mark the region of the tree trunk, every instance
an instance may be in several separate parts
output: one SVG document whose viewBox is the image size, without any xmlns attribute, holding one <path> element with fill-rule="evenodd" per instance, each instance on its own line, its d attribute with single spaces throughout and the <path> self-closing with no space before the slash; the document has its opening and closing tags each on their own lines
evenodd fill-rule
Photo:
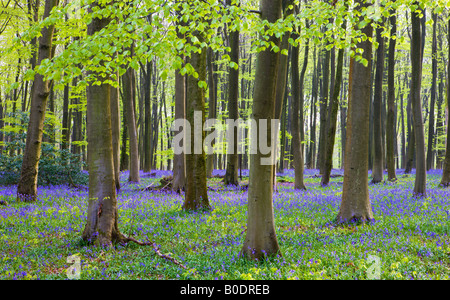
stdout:
<svg viewBox="0 0 450 300">
<path fill-rule="evenodd" d="M 269 164 L 262 164 L 261 159 L 266 158 L 271 154 L 273 155 L 273 144 L 271 153 L 267 155 L 263 155 L 258 147 L 256 154 L 250 154 L 250 168 L 248 198 L 248 212 L 246 236 L 241 251 L 241 255 L 250 259 L 261 259 L 267 256 L 273 256 L 281 254 L 276 235 L 272 201 L 273 191 L 272 179 L 273 166 Z M 273 120 L 275 113 L 274 108 L 275 104 L 277 73 L 278 75 L 279 54 L 273 52 L 268 49 L 259 53 L 257 63 L 255 79 L 255 85 L 253 105 L 253 119 L 259 126 L 259 120 Z M 281 16 L 282 0 L 261 0 L 261 18 L 271 23 L 276 22 Z M 271 35 L 268 42 L 273 42 L 275 45 L 280 46 L 280 40 Z M 266 132 L 269 139 L 272 135 L 271 126 L 269 125 Z M 256 141 L 252 138 L 253 145 L 260 144 Z"/>
<path fill-rule="evenodd" d="M 292 84 L 291 82 L 292 100 L 292 120 L 291 118 L 292 130 L 291 132 L 292 136 L 293 157 L 294 173 L 294 189 L 302 190 L 306 190 L 303 176 L 304 166 L 304 162 L 302 150 L 302 144 L 300 128 L 303 124 L 300 119 L 300 114 L 299 116 L 300 109 L 303 109 L 303 105 L 301 105 L 303 95 L 302 88 L 303 83 L 299 77 L 299 46 L 295 47 L 292 47 L 291 64 L 291 76 Z M 301 73 L 303 81 L 307 65 L 307 60 L 309 49 L 309 41 L 306 41 L 305 50 L 305 59 Z M 293 38 L 297 39 L 299 35 L 293 34 Z"/>
<path fill-rule="evenodd" d="M 116 190 L 119 191 L 120 189 L 120 116 L 119 93 L 119 87 L 116 88 L 112 86 L 110 88 L 110 99 L 111 117 L 112 139 L 112 143 L 113 153 L 115 182 Z"/>
<path fill-rule="evenodd" d="M 150 146 L 151 142 L 152 132 L 151 122 L 152 124 L 151 107 L 151 89 L 152 67 L 152 61 L 148 61 L 146 65 L 146 71 L 144 81 L 144 85 L 145 89 L 144 94 L 144 119 L 143 123 L 144 127 L 144 144 L 143 142 L 144 149 L 143 153 L 144 159 L 144 165 L 143 172 L 150 172 L 152 168 L 152 159 Z"/>
<path fill-rule="evenodd" d="M 336 74 L 334 80 L 334 84 L 333 91 L 330 104 L 331 109 L 327 121 L 327 140 L 325 144 L 324 169 L 321 181 L 321 185 L 325 186 L 329 184 L 332 167 L 334 146 L 337 127 L 337 116 L 339 108 L 339 100 L 343 69 L 344 53 L 344 49 L 340 48 L 338 54 L 338 58 Z M 346 27 L 346 21 L 344 21 L 343 28 L 345 31 Z"/>
<path fill-rule="evenodd" d="M 350 62 L 349 87 L 349 101 L 347 131 L 344 174 L 343 193 L 341 205 L 336 221 L 339 223 L 346 223 L 354 221 L 368 222 L 373 219 L 373 215 L 371 205 L 369 198 L 368 181 L 368 152 L 370 100 L 372 59 L 372 44 L 370 40 L 373 34 L 372 24 L 368 23 L 365 27 L 360 30 L 369 38 L 357 44 L 356 47 L 364 50 L 362 57 L 368 61 L 368 65 L 366 66 L 352 58 Z M 357 1 L 363 7 L 369 6 L 362 0 Z"/>
<path fill-rule="evenodd" d="M 422 107 L 420 94 L 421 90 L 422 70 L 422 60 L 423 58 L 422 53 L 421 24 L 419 15 L 413 11 L 411 15 L 412 28 L 411 51 L 412 74 L 411 83 L 411 98 L 413 121 L 416 149 L 416 173 L 414 190 L 414 194 L 418 196 L 426 197 L 426 170 L 425 147 L 424 128 L 423 124 Z"/>
<path fill-rule="evenodd" d="M 433 23 L 432 53 L 432 78 L 431 95 L 430 104 L 428 132 L 428 137 L 427 156 L 426 160 L 427 166 L 427 171 L 433 168 L 434 155 L 434 151 L 433 147 L 435 138 L 435 104 L 437 92 L 437 77 L 438 73 L 437 46 L 437 20 L 438 22 L 437 14 L 433 13 L 432 15 Z"/>
<path fill-rule="evenodd" d="M 121 171 L 130 169 L 129 168 L 129 164 L 128 145 L 128 141 L 127 110 L 127 106 L 123 104 L 122 115 L 122 139 L 121 146 L 122 148 L 120 152 L 120 169 Z M 124 97 L 122 93 L 122 95 L 122 101 Z"/>
<path fill-rule="evenodd" d="M 185 120 L 185 109 L 186 93 L 185 95 L 186 87 L 186 77 L 180 74 L 179 70 L 175 70 L 175 120 Z M 179 193 L 185 188 L 186 175 L 185 162 L 185 152 L 179 154 L 175 154 L 174 156 L 173 177 L 172 190 Z M 180 132 L 176 131 L 174 133 L 175 135 L 180 134 Z M 183 137 L 183 144 L 186 140 L 186 136 Z M 183 147 L 186 145 L 178 145 Z"/>
<path fill-rule="evenodd" d="M 42 75 L 36 73 L 35 77 L 31 105 L 30 118 L 28 126 L 26 143 L 24 152 L 20 178 L 17 190 L 17 197 L 18 201 L 35 201 L 37 197 L 37 191 L 38 169 L 41 150 L 43 131 L 47 102 L 50 91 L 51 82 L 45 81 Z M 39 40 L 39 45 L 38 64 L 47 59 L 51 59 L 53 36 L 55 26 L 51 25 L 41 30 L 41 36 Z M 58 5 L 58 0 L 46 0 L 44 14 L 44 19 L 49 17 L 51 10 Z"/>
<path fill-rule="evenodd" d="M 387 114 L 386 135 L 386 156 L 388 176 L 388 180 L 392 181 L 396 180 L 395 160 L 395 156 L 394 152 L 396 140 L 394 132 L 395 132 L 396 121 L 395 102 L 395 54 L 396 40 L 395 38 L 391 38 L 389 42 L 388 70 L 388 110 Z M 396 12 L 391 10 L 390 24 L 391 22 L 391 37 L 397 37 L 396 29 L 396 22 Z"/>
<path fill-rule="evenodd" d="M 187 63 L 190 63 L 198 73 L 197 79 L 192 76 L 188 76 L 187 81 L 187 95 L 186 118 L 191 126 L 191 134 L 190 152 L 186 154 L 186 185 L 185 200 L 182 208 L 187 211 L 202 210 L 211 210 L 207 192 L 206 165 L 206 158 L 203 146 L 205 135 L 202 129 L 205 119 L 205 101 L 204 96 L 205 90 L 198 85 L 199 81 L 206 81 L 206 51 L 201 51 L 201 53 L 192 53 L 190 58 L 187 59 Z M 194 35 L 202 41 L 203 39 L 197 31 Z"/>
<path fill-rule="evenodd" d="M 320 110 L 319 138 L 318 156 L 317 165 L 320 171 L 320 174 L 323 174 L 324 170 L 324 163 L 326 136 L 326 128 L 328 107 L 329 87 L 330 51 L 324 50 L 325 54 L 320 56 L 323 58 L 323 62 L 322 83 L 321 89 Z"/>
<path fill-rule="evenodd" d="M 372 183 L 378 183 L 383 181 L 383 172 L 384 168 L 383 155 L 382 130 L 382 105 L 383 83 L 385 48 L 384 36 L 382 38 L 382 28 L 377 26 L 376 33 L 376 38 L 379 45 L 376 53 L 376 68 L 374 92 L 373 107 L 373 123 L 374 145 L 374 151 L 372 175 Z"/>
<path fill-rule="evenodd" d="M 214 65 L 213 67 L 214 53 L 211 47 L 210 49 L 209 47 L 207 56 L 208 76 L 209 98 L 208 119 L 216 119 L 217 97 L 216 84 L 214 76 Z M 214 160 L 215 154 L 213 153 L 207 155 L 206 162 L 206 169 L 207 177 L 212 177 L 212 173 L 214 168 Z M 215 146 L 215 139 L 211 146 Z"/>
<path fill-rule="evenodd" d="M 129 182 L 138 183 L 140 182 L 139 171 L 139 159 L 138 146 L 137 133 L 135 111 L 135 94 L 136 90 L 135 77 L 135 71 L 130 66 L 123 76 L 123 82 L 124 94 L 123 103 L 126 107 L 127 117 L 127 125 L 129 140 L 130 166 L 129 178 L 128 179 Z"/>
<path fill-rule="evenodd" d="M 0 90 L 0 128 L 4 129 L 3 112 L 4 114 L 3 109 L 2 95 Z M 0 129 L 0 156 L 3 155 L 3 151 L 4 135 L 2 131 Z"/>
<path fill-rule="evenodd" d="M 113 242 L 119 242 L 124 239 L 118 228 L 118 210 L 117 206 L 112 143 L 111 115 L 110 96 L 111 88 L 109 84 L 104 84 L 96 85 L 90 84 L 87 88 L 86 92 L 87 96 L 87 127 L 88 149 L 89 179 L 89 199 L 86 224 L 82 236 L 83 240 L 103 246 L 109 245 Z M 88 35 L 92 35 L 108 25 L 111 19 L 107 18 L 98 19 L 94 18 L 88 27 Z"/>
<path fill-rule="evenodd" d="M 291 56 L 291 51 L 289 51 L 289 40 L 291 36 L 289 32 L 285 32 L 282 38 L 281 42 L 280 51 L 288 50 L 288 55 L 279 55 L 279 65 L 277 79 L 275 105 L 275 119 L 281 120 L 281 116 L 287 88 L 287 82 L 289 67 L 289 59 Z M 287 0 L 283 5 L 283 9 L 285 17 L 293 13 L 293 11 L 287 7 Z M 274 164 L 273 179 L 274 191 L 277 191 L 276 164 Z M 278 155 L 278 147 L 275 148 L 276 153 L 274 154 L 276 158 Z"/>
<path fill-rule="evenodd" d="M 446 151 L 445 158 L 443 164 L 443 173 L 442 177 L 441 182 L 440 184 L 445 187 L 446 187 L 450 186 L 450 129 L 449 125 L 450 121 L 447 124 L 447 134 Z M 450 99 L 450 84 L 447 84 L 447 99 Z M 447 70 L 447 74 L 450 74 L 450 60 L 448 63 Z M 449 109 L 450 111 L 450 105 L 448 100 L 447 102 L 447 109 Z M 448 36 L 449 42 L 450 40 L 450 32 L 449 30 Z M 449 19 L 448 24 L 450 27 L 450 21 Z M 450 54 L 450 47 L 448 53 Z"/>
<path fill-rule="evenodd" d="M 226 172 L 224 180 L 225 185 L 232 185 L 239 186 L 238 175 L 238 168 L 239 170 L 238 161 L 238 126 L 233 126 L 233 149 L 227 148 L 228 152 L 232 152 L 227 154 L 227 163 Z M 239 109 L 238 105 L 239 95 L 239 69 L 230 68 L 229 72 L 228 99 L 228 103 L 229 119 L 233 120 L 233 123 L 236 125 L 235 121 L 239 119 Z M 231 62 L 233 62 L 237 65 L 239 65 L 239 31 L 234 31 L 229 33 L 230 46 L 231 50 L 230 55 Z M 227 0 L 228 5 L 231 5 L 231 0 Z M 231 128 L 226 129 L 231 131 Z"/>
</svg>

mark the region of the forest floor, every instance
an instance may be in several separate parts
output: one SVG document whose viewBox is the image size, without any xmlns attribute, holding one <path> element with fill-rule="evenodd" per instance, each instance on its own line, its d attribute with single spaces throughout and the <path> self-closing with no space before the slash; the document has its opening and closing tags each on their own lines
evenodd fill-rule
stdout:
<svg viewBox="0 0 450 300">
<path fill-rule="evenodd" d="M 442 171 L 429 171 L 427 181 L 428 197 L 423 199 L 413 198 L 414 174 L 405 175 L 401 169 L 397 171 L 398 180 L 369 186 L 375 221 L 368 225 L 334 226 L 333 219 L 337 216 L 342 194 L 342 177 L 333 178 L 329 187 L 320 187 L 320 178 L 314 177 L 318 170 L 305 170 L 306 191 L 293 191 L 293 170 L 287 170 L 282 176 L 278 193 L 273 194 L 277 237 L 283 255 L 258 262 L 248 261 L 239 257 L 246 229 L 247 192 L 245 188 L 224 187 L 219 177 L 208 180 L 210 205 L 214 208 L 211 212 L 187 213 L 181 210 L 184 196 L 161 190 L 147 191 L 142 188 L 157 184 L 161 178 L 171 172 L 155 171 L 154 177 L 142 173 L 140 185 L 127 183 L 127 173 L 121 173 L 122 188 L 118 196 L 120 231 L 139 240 L 155 242 L 161 252 L 181 262 L 187 269 L 157 255 L 153 247 L 143 247 L 133 243 L 108 249 L 87 245 L 81 239 L 86 217 L 87 191 L 66 186 L 40 187 L 36 204 L 15 203 L 16 186 L 0 186 L 0 199 L 8 202 L 8 206 L 0 206 L 0 279 L 67 279 L 66 271 L 71 265 L 67 258 L 76 254 L 80 259 L 82 279 L 260 279 L 265 280 L 288 279 L 366 279 L 374 266 L 368 257 L 375 256 L 379 258 L 381 279 L 450 279 L 450 190 L 438 187 Z M 333 174 L 342 174 L 341 170 L 333 170 Z M 220 175 L 225 171 L 214 171 Z"/>
</svg>

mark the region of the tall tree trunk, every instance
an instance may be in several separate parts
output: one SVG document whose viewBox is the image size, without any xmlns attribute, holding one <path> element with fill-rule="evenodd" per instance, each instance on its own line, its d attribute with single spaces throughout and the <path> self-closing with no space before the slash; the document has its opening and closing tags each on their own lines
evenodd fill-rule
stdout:
<svg viewBox="0 0 450 300">
<path fill-rule="evenodd" d="M 299 115 L 300 110 L 303 110 L 303 105 L 301 105 L 303 95 L 302 88 L 304 78 L 304 74 L 306 70 L 309 47 L 309 41 L 306 41 L 305 50 L 305 57 L 301 73 L 302 73 L 301 80 L 299 77 L 299 46 L 295 47 L 292 47 L 291 64 L 291 79 L 292 81 L 291 85 L 292 95 L 292 117 L 291 121 L 292 125 L 292 132 L 291 130 L 292 138 L 293 155 L 294 172 L 294 189 L 306 190 L 303 176 L 304 166 L 304 162 L 302 150 L 302 143 L 300 128 L 303 124 Z M 298 38 L 298 34 L 292 34 L 294 39 Z"/>
<path fill-rule="evenodd" d="M 206 165 L 206 157 L 203 145 L 205 136 L 204 132 L 202 129 L 205 119 L 205 104 L 204 89 L 198 86 L 199 81 L 206 81 L 206 51 L 201 51 L 201 53 L 192 53 L 187 62 L 191 64 L 198 73 L 197 79 L 192 76 L 188 76 L 187 81 L 187 92 L 186 118 L 191 126 L 191 134 L 190 152 L 186 154 L 186 185 L 185 200 L 182 208 L 187 211 L 200 210 L 211 210 L 207 192 Z M 203 37 L 197 32 L 193 33 L 203 42 Z"/>
<path fill-rule="evenodd" d="M 391 22 L 391 37 L 395 37 L 390 39 L 389 43 L 388 70 L 388 110 L 387 114 L 386 135 L 386 155 L 388 178 L 389 181 L 393 181 L 396 180 L 395 160 L 395 149 L 394 145 L 396 144 L 395 131 L 396 122 L 395 101 L 395 53 L 397 29 L 396 12 L 391 10 L 390 24 Z"/>
<path fill-rule="evenodd" d="M 374 92 L 373 107 L 373 118 L 374 150 L 374 154 L 372 174 L 372 183 L 380 183 L 383 179 L 383 172 L 384 168 L 383 155 L 382 130 L 382 105 L 383 83 L 385 48 L 385 44 L 384 37 L 382 37 L 382 23 L 379 23 L 376 32 L 376 38 L 379 45 L 376 54 L 376 68 Z"/>
<path fill-rule="evenodd" d="M 129 168 L 129 164 L 128 145 L 128 127 L 127 122 L 128 124 L 127 117 L 127 105 L 123 105 L 122 114 L 122 136 L 120 156 L 120 169 L 121 171 L 130 169 Z M 122 100 L 124 99 L 124 95 L 122 93 Z"/>
<path fill-rule="evenodd" d="M 0 128 L 3 129 L 4 127 L 4 122 L 3 118 L 4 118 L 3 114 L 4 112 L 3 108 L 2 95 L 0 90 Z M 3 153 L 3 147 L 4 139 L 4 135 L 2 130 L 0 130 L 0 157 Z"/>
<path fill-rule="evenodd" d="M 273 179 L 273 166 L 269 164 L 262 164 L 261 160 L 273 154 L 274 145 L 272 145 L 272 151 L 267 155 L 262 154 L 258 146 L 255 154 L 250 154 L 250 170 L 249 181 L 248 204 L 247 230 L 243 246 L 241 250 L 241 255 L 250 259 L 260 259 L 267 256 L 273 256 L 281 253 L 276 236 L 272 201 L 273 193 L 272 177 Z M 274 108 L 275 104 L 277 73 L 278 75 L 279 54 L 268 49 L 259 53 L 257 63 L 255 79 L 255 85 L 253 105 L 253 119 L 259 126 L 259 120 L 273 120 L 275 113 Z M 281 18 L 282 0 L 261 0 L 261 19 L 273 23 Z M 268 42 L 273 42 L 275 45 L 280 46 L 280 40 L 271 35 Z M 266 132 L 268 139 L 272 136 L 271 126 L 269 125 Z M 261 144 L 261 141 L 252 140 L 253 145 Z"/>
<path fill-rule="evenodd" d="M 239 186 L 238 177 L 238 168 L 239 170 L 238 161 L 238 133 L 239 129 L 238 126 L 233 126 L 233 149 L 228 148 L 228 152 L 232 152 L 227 154 L 227 163 L 226 172 L 224 180 L 225 185 L 232 185 Z M 236 125 L 235 121 L 239 119 L 239 109 L 238 105 L 239 95 L 239 68 L 230 68 L 229 72 L 228 99 L 228 105 L 229 117 L 233 122 Z M 239 31 L 231 31 L 229 35 L 230 46 L 231 50 L 230 55 L 231 62 L 233 62 L 237 65 L 239 65 L 239 39 L 240 35 Z M 227 0 L 227 4 L 231 6 L 231 0 Z M 228 128 L 229 131 L 232 128 Z"/>
<path fill-rule="evenodd" d="M 324 186 L 329 184 L 332 167 L 334 146 L 337 126 L 337 116 L 339 108 L 339 101 L 340 91 L 343 73 L 344 49 L 340 48 L 338 54 L 338 58 L 336 74 L 334 80 L 334 84 L 332 96 L 330 100 L 331 109 L 329 113 L 327 125 L 327 140 L 325 146 L 324 166 L 324 170 L 321 181 L 321 185 Z M 345 31 L 346 27 L 346 21 L 344 21 L 343 28 Z"/>
<path fill-rule="evenodd" d="M 130 169 L 128 181 L 135 183 L 140 183 L 139 170 L 139 156 L 138 149 L 137 130 L 136 125 L 135 94 L 136 90 L 135 73 L 134 69 L 129 67 L 123 76 L 123 82 L 124 94 L 123 103 L 126 107 L 127 117 L 127 125 L 129 140 L 130 164 Z"/>
<path fill-rule="evenodd" d="M 416 149 L 416 173 L 414 191 L 414 195 L 426 197 L 426 170 L 425 147 L 424 128 L 423 123 L 422 106 L 420 94 L 421 90 L 422 70 L 422 60 L 423 58 L 422 54 L 421 23 L 419 15 L 415 12 L 412 12 L 411 17 L 412 28 L 411 51 L 412 74 L 411 83 L 411 99 Z M 418 5 L 418 1 L 414 3 Z"/>
<path fill-rule="evenodd" d="M 432 78 L 431 95 L 430 104 L 428 132 L 428 136 L 427 155 L 426 160 L 427 166 L 427 170 L 433 169 L 434 154 L 434 150 L 433 148 L 435 136 L 435 104 L 437 92 L 437 77 L 438 69 L 437 62 L 438 64 L 437 55 L 437 22 L 438 20 L 436 12 L 432 14 L 433 24 L 432 52 Z"/>
<path fill-rule="evenodd" d="M 316 165 L 316 121 L 317 117 L 316 114 L 317 110 L 316 105 L 318 94 L 317 92 L 319 84 L 318 84 L 321 71 L 320 57 L 316 65 L 316 49 L 315 47 L 313 56 L 314 58 L 314 62 L 315 70 L 313 74 L 312 84 L 311 107 L 311 113 L 312 119 L 311 126 L 310 143 L 308 159 L 308 169 L 314 169 Z"/>
<path fill-rule="evenodd" d="M 207 55 L 208 79 L 209 94 L 209 98 L 208 119 L 216 119 L 217 103 L 217 97 L 216 84 L 215 79 L 213 62 L 214 58 L 214 53 L 211 47 L 210 49 L 209 47 Z M 214 161 L 215 153 L 210 153 L 212 154 L 207 154 L 206 163 L 206 169 L 207 177 L 212 177 L 212 173 L 214 168 Z M 215 146 L 215 139 L 211 146 Z"/>
<path fill-rule="evenodd" d="M 186 77 L 180 74 L 179 70 L 175 70 L 175 120 L 183 120 L 185 128 L 186 126 L 185 120 L 186 116 L 185 111 L 186 92 Z M 174 154 L 173 179 L 172 190 L 179 193 L 185 188 L 186 175 L 185 162 L 185 153 Z M 185 135 L 182 139 L 183 143 L 187 140 Z M 180 134 L 179 130 L 174 132 L 175 136 L 176 135 Z M 185 145 L 178 145 L 183 147 L 187 145 Z"/>
<path fill-rule="evenodd" d="M 282 38 L 280 46 L 280 51 L 288 51 L 288 55 L 279 55 L 279 66 L 278 70 L 276 90 L 275 107 L 275 119 L 280 120 L 283 108 L 283 104 L 285 97 L 287 86 L 287 82 L 289 67 L 289 59 L 291 56 L 291 51 L 289 51 L 289 40 L 291 36 L 289 32 L 285 32 Z M 284 1 L 282 8 L 284 12 L 285 18 L 289 15 L 293 13 L 293 10 L 287 8 L 289 3 L 290 5 L 290 1 Z M 277 191 L 276 164 L 274 164 L 273 179 L 274 191 Z M 278 155 L 278 147 L 275 148 L 275 157 L 279 156 Z M 298 65 L 297 70 L 298 72 Z"/>
<path fill-rule="evenodd" d="M 366 66 L 352 58 L 350 62 L 349 87 L 349 101 L 347 131 L 344 175 L 343 194 L 339 212 L 336 221 L 339 223 L 345 223 L 353 221 L 367 222 L 373 219 L 373 215 L 371 205 L 369 198 L 368 181 L 368 150 L 369 128 L 370 93 L 371 87 L 372 53 L 372 44 L 370 40 L 373 34 L 372 24 L 370 23 L 360 30 L 369 38 L 367 40 L 357 43 L 356 47 L 364 50 L 362 57 L 368 61 L 368 65 Z M 368 7 L 368 4 L 361 0 L 357 1 L 363 7 Z"/>
<path fill-rule="evenodd" d="M 436 169 L 442 169 L 443 165 L 443 161 L 445 154 L 445 148 L 438 147 L 438 142 L 440 145 L 443 138 L 445 141 L 445 116 L 443 113 L 442 105 L 444 104 L 444 68 L 439 68 L 439 94 L 437 104 L 437 118 L 436 133 L 436 137 L 434 140 L 434 146 L 437 150 L 436 161 Z M 439 42 L 439 53 L 442 53 L 443 53 L 443 47 L 442 28 L 439 23 L 439 34 L 438 38 Z M 443 55 L 441 54 L 441 58 L 443 61 Z"/>
<path fill-rule="evenodd" d="M 28 126 L 26 143 L 24 152 L 20 178 L 17 190 L 17 199 L 20 201 L 35 201 L 37 197 L 37 191 L 38 169 L 41 150 L 43 131 L 47 102 L 50 91 L 51 82 L 45 81 L 42 75 L 36 73 L 35 77 L 31 103 L 30 120 Z M 38 64 L 40 65 L 43 60 L 47 59 L 51 59 L 54 28 L 54 24 L 46 27 L 42 28 L 39 40 L 39 47 Z M 58 0 L 46 0 L 44 14 L 44 19 L 49 17 L 51 10 L 58 5 Z"/>
<path fill-rule="evenodd" d="M 446 187 L 450 186 L 450 128 L 449 123 L 450 125 L 450 118 L 447 124 L 447 134 L 446 151 L 445 158 L 443 164 L 443 173 L 442 177 L 441 182 L 440 184 L 445 187 Z M 450 84 L 447 84 L 447 99 L 448 99 L 450 99 Z M 450 75 L 450 60 L 449 60 L 447 68 L 447 73 L 449 77 Z M 450 112 L 450 105 L 448 100 L 447 101 L 447 108 Z M 448 39 L 450 43 L 450 30 L 448 33 Z M 449 19 L 448 24 L 450 27 L 450 21 Z M 450 56 L 450 47 L 448 52 Z"/>
<path fill-rule="evenodd" d="M 143 123 L 144 127 L 144 140 L 143 144 L 144 148 L 143 154 L 144 158 L 144 165 L 143 172 L 150 172 L 152 168 L 152 159 L 150 146 L 152 134 L 152 129 L 151 125 L 152 121 L 151 110 L 151 89 L 152 67 L 152 61 L 148 61 L 146 65 L 146 71 L 144 77 L 144 85 L 145 89 L 144 94 L 144 119 Z"/>
<path fill-rule="evenodd" d="M 119 93 L 119 87 L 115 87 L 111 86 L 110 89 L 110 99 L 111 117 L 112 139 L 112 147 L 113 153 L 115 182 L 116 190 L 119 191 L 120 189 L 120 116 Z"/>
<path fill-rule="evenodd" d="M 114 242 L 121 242 L 124 238 L 118 228 L 118 210 L 117 205 L 112 142 L 111 115 L 110 96 L 111 88 L 109 84 L 103 84 L 97 85 L 90 84 L 86 89 L 87 98 L 87 127 L 88 149 L 89 179 L 89 200 L 87 214 L 87 219 L 82 236 L 83 240 L 103 246 L 109 245 Z M 111 20 L 108 18 L 94 18 L 88 26 L 88 35 L 92 35 L 106 27 Z"/>
<path fill-rule="evenodd" d="M 323 64 L 322 83 L 321 89 L 320 110 L 319 138 L 318 156 L 317 165 L 320 171 L 320 174 L 323 174 L 324 170 L 324 163 L 326 136 L 326 127 L 327 119 L 329 90 L 330 56 L 331 52 L 323 49 L 324 53 L 320 56 L 323 58 Z"/>
</svg>

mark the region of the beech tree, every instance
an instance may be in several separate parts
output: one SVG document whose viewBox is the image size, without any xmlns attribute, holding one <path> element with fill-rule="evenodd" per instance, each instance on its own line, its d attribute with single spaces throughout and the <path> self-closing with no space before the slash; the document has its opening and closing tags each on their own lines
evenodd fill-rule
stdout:
<svg viewBox="0 0 450 300">
<path fill-rule="evenodd" d="M 440 185 L 446 187 L 450 186 L 450 127 L 447 123 L 447 134 L 446 151 L 445 158 L 443 164 L 443 173 Z M 447 86 L 447 99 L 450 99 L 450 86 L 448 83 Z M 447 72 L 450 72 L 450 62 L 449 60 L 447 68 Z M 448 33 L 448 40 L 450 43 L 450 30 Z M 447 108 L 450 109 L 450 105 L 448 100 L 447 103 Z M 448 52 L 450 56 L 450 46 Z M 448 24 L 450 27 L 450 21 L 449 19 Z"/>
<path fill-rule="evenodd" d="M 198 75 L 196 79 L 194 76 L 188 76 L 187 80 L 186 109 L 186 119 L 192 128 L 190 132 L 190 151 L 185 156 L 186 171 L 185 200 L 183 205 L 183 209 L 188 211 L 199 210 L 211 210 L 207 193 L 206 162 L 206 154 L 203 146 L 205 135 L 203 130 L 199 131 L 197 126 L 203 126 L 205 119 L 205 89 L 199 85 L 199 82 L 205 82 L 206 78 L 206 51 L 202 50 L 192 53 L 190 58 L 187 58 L 187 63 L 192 64 Z M 194 34 L 199 40 L 203 40 L 200 32 L 194 32 Z M 197 119 L 198 115 L 200 119 Z"/>
<path fill-rule="evenodd" d="M 111 120 L 111 86 L 106 83 L 95 84 L 95 82 L 91 82 L 87 87 L 86 91 L 87 97 L 87 127 L 88 149 L 89 179 L 89 199 L 87 213 L 87 218 L 82 237 L 86 241 L 103 246 L 125 241 L 125 237 L 120 232 L 118 226 L 118 209 L 117 205 L 113 148 Z M 103 29 L 111 22 L 111 18 L 94 18 L 88 26 L 88 35 L 94 35 Z M 88 75 L 93 75 L 98 81 L 101 76 L 94 71 L 90 71 Z M 105 7 L 98 3 L 92 3 L 90 9 Z"/>
<path fill-rule="evenodd" d="M 261 163 L 261 159 L 268 156 L 261 153 L 258 146 L 255 154 L 250 154 L 250 166 L 248 200 L 248 206 L 247 229 L 241 253 L 244 257 L 251 259 L 261 259 L 267 256 L 273 256 L 281 253 L 278 243 L 276 235 L 272 201 L 273 187 L 272 181 L 274 169 L 272 165 L 265 165 Z M 255 89 L 253 99 L 253 109 L 252 118 L 256 123 L 259 131 L 259 120 L 270 120 L 274 119 L 275 109 L 276 85 L 279 62 L 279 53 L 276 53 L 267 48 L 265 50 L 258 53 L 255 80 Z M 261 0 L 260 5 L 261 19 L 270 23 L 274 23 L 281 18 L 282 6 L 282 0 Z M 270 36 L 268 41 L 280 48 L 280 39 L 274 36 Z M 267 137 L 272 137 L 271 126 L 267 126 Z M 252 143 L 257 144 L 253 139 Z"/>
<path fill-rule="evenodd" d="M 426 170 L 425 147 L 424 128 L 423 124 L 422 105 L 420 91 L 421 93 L 422 73 L 422 59 L 423 59 L 421 22 L 420 17 L 420 10 L 414 11 L 412 9 L 411 14 L 412 34 L 411 41 L 411 62 L 412 66 L 411 73 L 411 98 L 415 143 L 416 147 L 416 172 L 414 190 L 414 195 L 426 197 Z M 415 4 L 419 7 L 419 3 L 416 0 Z"/>
<path fill-rule="evenodd" d="M 28 202 L 35 201 L 37 196 L 37 186 L 39 162 L 41 151 L 44 123 L 48 98 L 50 91 L 51 83 L 49 80 L 45 80 L 44 76 L 40 74 L 36 74 L 34 79 L 31 102 L 30 115 L 30 120 L 28 124 L 26 143 L 23 158 L 20 178 L 17 189 L 17 197 L 18 201 L 24 201 Z M 41 31 L 41 36 L 39 40 L 38 65 L 52 57 L 53 37 L 55 26 L 51 25 L 44 27 Z M 58 5 L 59 0 L 45 0 L 44 19 L 50 16 L 51 10 Z"/>
<path fill-rule="evenodd" d="M 397 28 L 396 11 L 391 11 L 390 23 L 392 27 L 390 32 L 391 38 L 389 41 L 388 71 L 388 93 L 387 97 L 388 107 L 387 115 L 386 132 L 386 156 L 388 176 L 388 180 L 392 181 L 396 180 L 395 161 L 394 144 L 396 143 L 396 139 L 394 135 L 396 123 L 395 102 L 396 102 L 395 95 L 395 58 L 396 40 Z"/>
<path fill-rule="evenodd" d="M 343 193 L 340 208 L 336 221 L 339 223 L 345 223 L 353 221 L 368 222 L 373 219 L 373 214 L 369 197 L 368 182 L 368 151 L 370 96 L 371 84 L 372 54 L 372 45 L 371 40 L 373 33 L 372 25 L 370 20 L 365 20 L 363 15 L 359 19 L 367 24 L 360 30 L 367 38 L 357 43 L 355 47 L 363 50 L 361 62 L 356 62 L 354 58 L 350 59 L 348 114 L 345 152 Z M 360 14 L 370 6 L 365 0 L 357 0 L 358 12 Z"/>
</svg>

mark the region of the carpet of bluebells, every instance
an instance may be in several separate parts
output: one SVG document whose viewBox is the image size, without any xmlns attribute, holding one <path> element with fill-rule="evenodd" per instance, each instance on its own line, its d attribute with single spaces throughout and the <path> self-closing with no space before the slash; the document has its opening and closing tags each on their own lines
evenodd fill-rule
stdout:
<svg viewBox="0 0 450 300">
<path fill-rule="evenodd" d="M 134 243 L 104 249 L 83 243 L 81 236 L 86 218 L 87 190 L 65 186 L 39 187 L 37 203 L 27 204 L 15 202 L 16 186 L 0 186 L 0 200 L 6 200 L 10 205 L 0 207 L 0 279 L 67 279 L 67 270 L 71 265 L 67 258 L 76 254 L 81 259 L 81 279 L 259 279 L 266 280 L 289 279 L 368 279 L 368 270 L 373 266 L 368 256 L 376 256 L 380 258 L 381 279 L 450 279 L 450 190 L 439 187 L 442 171 L 429 171 L 427 181 L 428 198 L 413 198 L 414 174 L 404 174 L 403 170 L 397 170 L 398 180 L 369 186 L 375 221 L 370 224 L 335 226 L 333 221 L 338 212 L 342 195 L 342 177 L 334 177 L 329 187 L 320 187 L 320 178 L 313 176 L 318 170 L 305 170 L 306 191 L 293 191 L 293 169 L 279 175 L 278 192 L 274 194 L 274 211 L 277 235 L 282 255 L 259 262 L 244 260 L 239 256 L 246 230 L 247 190 L 243 188 L 224 187 L 220 178 L 208 179 L 209 197 L 213 210 L 209 212 L 187 213 L 181 210 L 183 196 L 164 191 L 143 191 L 139 189 L 157 183 L 161 177 L 171 173 L 166 171 L 156 171 L 154 175 L 141 173 L 140 185 L 127 183 L 128 173 L 121 173 L 122 189 L 118 195 L 119 227 L 122 232 L 139 240 L 155 242 L 162 253 L 169 255 L 185 265 L 186 269 L 155 254 L 154 248 L 140 246 Z M 248 179 L 248 172 L 243 171 L 243 185 Z M 224 171 L 217 170 L 214 175 L 223 175 Z M 341 170 L 333 170 L 333 174 L 342 174 Z"/>
</svg>

